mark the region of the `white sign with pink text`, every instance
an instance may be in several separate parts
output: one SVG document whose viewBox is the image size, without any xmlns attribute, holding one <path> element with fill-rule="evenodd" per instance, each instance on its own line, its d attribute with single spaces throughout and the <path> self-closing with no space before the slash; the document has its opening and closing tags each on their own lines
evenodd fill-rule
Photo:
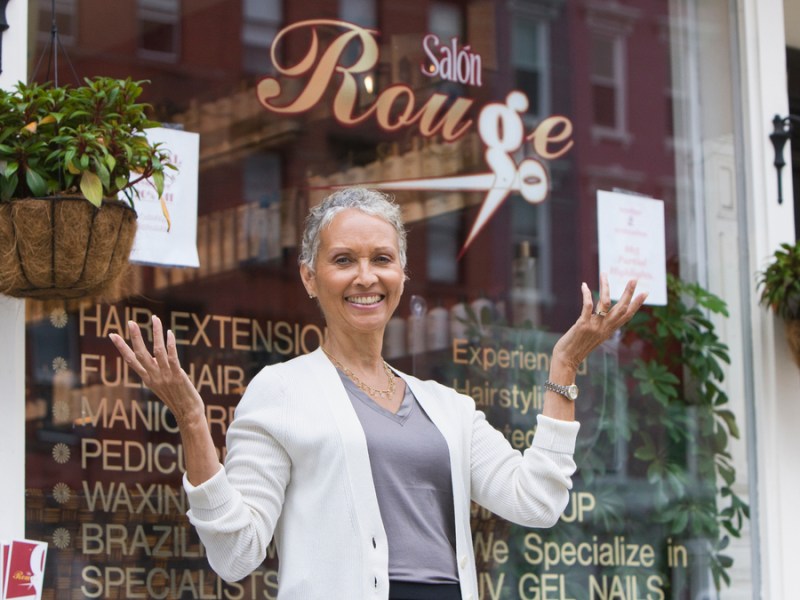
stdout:
<svg viewBox="0 0 800 600">
<path fill-rule="evenodd" d="M 145 130 L 149 142 L 162 144 L 176 170 L 166 169 L 163 193 L 160 199 L 153 183 L 147 179 L 136 184 L 135 206 L 138 214 L 138 227 L 130 257 L 131 262 L 143 264 L 176 267 L 198 267 L 197 232 L 199 155 L 199 137 L 197 133 L 158 127 Z M 122 192 L 119 199 L 124 199 Z"/>
<path fill-rule="evenodd" d="M 637 292 L 648 292 L 647 305 L 667 305 L 667 290 L 665 244 L 665 222 L 663 201 L 632 194 L 604 191 L 598 191 L 597 197 L 599 270 L 608 276 L 612 300 L 619 300 L 628 281 L 636 278 L 638 282 Z"/>
</svg>

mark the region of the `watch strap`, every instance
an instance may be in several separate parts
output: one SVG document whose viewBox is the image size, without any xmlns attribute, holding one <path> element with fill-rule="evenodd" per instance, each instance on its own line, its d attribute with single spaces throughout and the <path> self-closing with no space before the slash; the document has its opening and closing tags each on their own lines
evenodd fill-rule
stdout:
<svg viewBox="0 0 800 600">
<path fill-rule="evenodd" d="M 568 386 L 557 384 L 547 379 L 544 384 L 545 389 L 552 391 L 562 396 L 571 401 L 573 401 L 577 398 L 578 392 L 577 386 L 573 384 Z"/>
</svg>

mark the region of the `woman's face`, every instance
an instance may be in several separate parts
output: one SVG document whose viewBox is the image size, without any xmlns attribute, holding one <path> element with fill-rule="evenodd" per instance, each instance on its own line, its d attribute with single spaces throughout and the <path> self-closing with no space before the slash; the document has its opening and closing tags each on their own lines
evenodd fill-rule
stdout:
<svg viewBox="0 0 800 600">
<path fill-rule="evenodd" d="M 317 297 L 329 328 L 346 332 L 381 332 L 397 307 L 403 291 L 405 276 L 400 260 L 397 234 L 394 227 L 380 217 L 372 216 L 355 209 L 346 209 L 337 214 L 328 226 L 321 231 L 315 270 L 313 274 L 306 265 L 301 265 L 301 275 L 307 292 Z"/>
</svg>

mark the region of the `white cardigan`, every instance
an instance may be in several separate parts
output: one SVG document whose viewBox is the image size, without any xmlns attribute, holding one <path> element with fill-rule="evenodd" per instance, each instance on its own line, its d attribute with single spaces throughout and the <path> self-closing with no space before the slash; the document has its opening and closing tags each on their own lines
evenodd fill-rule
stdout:
<svg viewBox="0 0 800 600">
<path fill-rule="evenodd" d="M 310 354 L 264 368 L 249 384 L 228 431 L 226 465 L 214 477 L 195 488 L 183 477 L 190 505 L 189 518 L 199 533 L 212 568 L 228 582 L 244 578 L 263 562 L 268 544 L 275 537 L 279 558 L 279 600 L 384 600 L 388 598 L 388 547 L 374 488 L 365 435 L 336 369 L 319 349 Z M 472 399 L 442 385 L 399 373 L 447 442 L 451 464 L 456 536 L 456 549 L 463 599 L 478 600 L 477 578 L 470 526 L 470 499 L 510 521 L 527 526 L 552 527 L 566 506 L 575 466 L 573 455 L 579 424 L 540 417 L 532 446 L 523 453 L 512 448 L 502 434 L 489 425 Z"/>
</svg>

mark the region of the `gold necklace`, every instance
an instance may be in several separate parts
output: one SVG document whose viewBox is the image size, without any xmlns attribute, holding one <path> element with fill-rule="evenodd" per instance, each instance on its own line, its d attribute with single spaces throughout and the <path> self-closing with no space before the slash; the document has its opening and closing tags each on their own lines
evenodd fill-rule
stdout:
<svg viewBox="0 0 800 600">
<path fill-rule="evenodd" d="M 369 396 L 375 399 L 383 399 L 387 401 L 392 401 L 394 397 L 395 387 L 395 377 L 388 364 L 382 360 L 383 367 L 388 379 L 388 389 L 382 390 L 372 387 L 360 380 L 353 371 L 343 365 L 340 361 L 321 346 L 324 353 L 333 361 L 334 365 L 353 381 L 353 383 Z"/>
</svg>

